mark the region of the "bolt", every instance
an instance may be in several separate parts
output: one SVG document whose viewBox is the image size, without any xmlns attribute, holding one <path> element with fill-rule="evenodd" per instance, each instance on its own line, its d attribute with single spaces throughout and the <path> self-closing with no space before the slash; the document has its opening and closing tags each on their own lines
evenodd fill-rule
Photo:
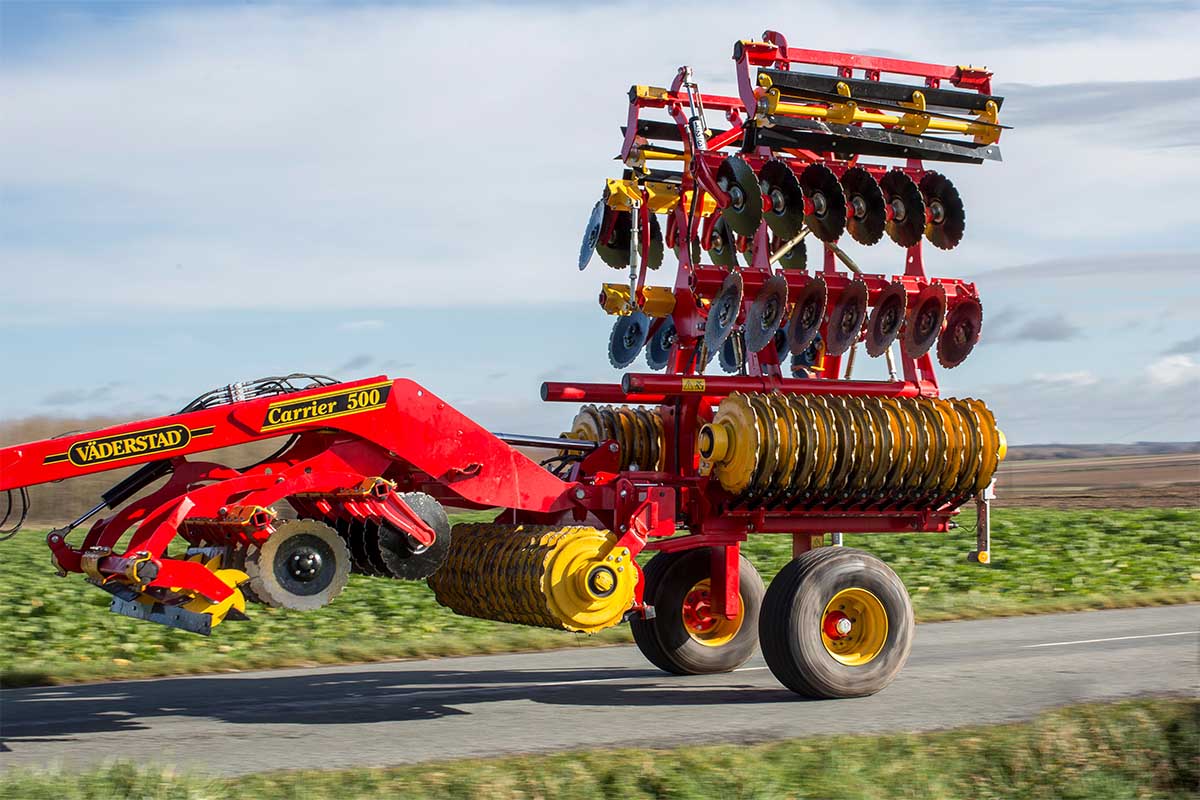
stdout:
<svg viewBox="0 0 1200 800">
<path fill-rule="evenodd" d="M 620 498 L 626 498 L 628 494 L 627 490 L 622 489 L 619 493 Z"/>
<path fill-rule="evenodd" d="M 581 487 L 575 491 L 575 497 L 578 499 L 583 499 L 585 496 L 585 492 Z"/>
<path fill-rule="evenodd" d="M 623 567 L 619 567 L 621 566 L 617 567 L 617 572 L 623 572 Z"/>
<path fill-rule="evenodd" d="M 614 452 L 614 453 L 618 451 L 618 447 L 617 444 L 613 443 L 609 445 L 610 452 Z"/>
<path fill-rule="evenodd" d="M 218 512 L 219 516 L 226 516 L 228 513 L 228 508 L 224 506 L 220 508 Z"/>
</svg>

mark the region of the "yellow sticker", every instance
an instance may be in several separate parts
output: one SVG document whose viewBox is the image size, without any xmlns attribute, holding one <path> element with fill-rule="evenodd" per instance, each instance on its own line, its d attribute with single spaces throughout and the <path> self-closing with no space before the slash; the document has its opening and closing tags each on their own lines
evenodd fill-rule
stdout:
<svg viewBox="0 0 1200 800">
<path fill-rule="evenodd" d="M 269 405 L 263 422 L 259 431 L 266 432 L 289 427 L 317 422 L 380 409 L 386 405 L 391 387 L 390 380 L 381 383 L 328 392 L 316 395 L 308 395 L 299 399 L 278 401 Z"/>
<path fill-rule="evenodd" d="M 705 389 L 705 378 L 684 378 L 682 381 L 682 390 L 686 392 L 703 392 Z"/>
</svg>

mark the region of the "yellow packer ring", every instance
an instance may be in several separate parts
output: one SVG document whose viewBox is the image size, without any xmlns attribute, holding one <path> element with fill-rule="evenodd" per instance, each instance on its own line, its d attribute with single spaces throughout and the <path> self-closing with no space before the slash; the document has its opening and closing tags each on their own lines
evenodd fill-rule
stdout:
<svg viewBox="0 0 1200 800">
<path fill-rule="evenodd" d="M 860 666 L 872 662 L 882 651 L 888 636 L 888 619 L 885 607 L 875 595 L 866 589 L 848 588 L 840 591 L 826 605 L 821 621 L 821 635 L 824 646 L 829 655 L 837 661 L 848 666 Z"/>
<path fill-rule="evenodd" d="M 705 578 L 694 585 L 685 596 L 682 609 L 682 618 L 685 628 L 692 639 L 707 647 L 719 647 L 731 642 L 741 629 L 744 617 L 744 606 L 739 595 L 738 611 L 734 618 L 730 619 L 724 616 L 714 616 L 711 612 L 711 579 Z"/>
</svg>

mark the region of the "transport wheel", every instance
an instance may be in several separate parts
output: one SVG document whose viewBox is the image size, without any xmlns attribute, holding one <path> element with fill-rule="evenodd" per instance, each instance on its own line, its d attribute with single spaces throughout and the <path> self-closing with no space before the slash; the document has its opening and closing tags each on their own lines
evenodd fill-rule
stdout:
<svg viewBox="0 0 1200 800">
<path fill-rule="evenodd" d="M 445 509 L 437 500 L 428 494 L 414 492 L 401 494 L 401 498 L 435 533 L 435 541 L 428 546 L 417 545 L 404 534 L 385 524 L 379 526 L 377 539 L 380 558 L 392 577 L 407 580 L 422 580 L 433 574 L 445 559 L 450 546 L 451 526 Z"/>
<path fill-rule="evenodd" d="M 270 606 L 298 610 L 310 610 L 326 606 L 346 587 L 352 559 L 344 541 L 332 527 L 315 520 L 297 520 L 282 523 L 262 545 L 247 554 L 244 571 L 251 577 L 247 585 L 256 599 Z"/>
<path fill-rule="evenodd" d="M 664 671 L 671 672 L 676 671 L 664 652 L 657 635 L 654 619 L 645 619 L 638 615 L 631 617 L 630 625 L 635 642 L 642 653 L 653 665 Z M 660 553 L 654 555 L 643 569 L 643 600 L 653 607 L 657 589 L 663 575 L 678 559 L 683 553 Z"/>
<path fill-rule="evenodd" d="M 712 549 L 704 548 L 679 554 L 657 578 L 653 594 L 656 617 L 646 621 L 652 626 L 657 644 L 654 656 L 661 655 L 661 663 L 643 647 L 643 653 L 660 668 L 676 674 L 706 674 L 732 671 L 749 659 L 757 645 L 759 612 L 765 590 L 762 580 L 751 563 L 743 556 L 739 561 L 740 608 L 736 618 L 715 617 L 711 613 L 711 571 Z"/>
<path fill-rule="evenodd" d="M 879 559 L 861 550 L 842 547 L 817 548 L 788 563 L 772 581 L 766 593 L 759 623 L 763 656 L 775 677 L 790 690 L 807 697 L 828 699 L 867 696 L 880 691 L 892 681 L 906 662 L 911 648 L 914 629 L 913 611 L 907 592 L 899 577 Z"/>
</svg>

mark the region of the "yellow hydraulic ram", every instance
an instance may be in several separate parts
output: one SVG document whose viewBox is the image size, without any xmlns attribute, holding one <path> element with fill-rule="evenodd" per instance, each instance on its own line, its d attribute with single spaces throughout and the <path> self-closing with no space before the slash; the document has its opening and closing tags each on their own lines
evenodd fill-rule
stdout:
<svg viewBox="0 0 1200 800">
<path fill-rule="evenodd" d="M 977 144 L 993 144 L 999 140 L 1001 129 L 997 123 L 998 109 L 996 102 L 988 99 L 982 109 L 976 111 L 979 117 L 975 120 L 966 120 L 936 116 L 926 113 L 925 95 L 918 89 L 914 89 L 911 102 L 902 104 L 913 109 L 910 113 L 899 114 L 865 110 L 859 107 L 858 101 L 852 98 L 847 83 L 837 83 L 838 92 L 846 101 L 825 106 L 791 102 L 784 100 L 778 88 L 772 87 L 770 76 L 759 75 L 759 85 L 766 89 L 766 114 L 820 118 L 839 125 L 866 122 L 896 127 L 905 132 L 916 135 L 928 130 L 957 133 L 973 136 Z"/>
<path fill-rule="evenodd" d="M 534 626 L 588 632 L 595 632 L 619 623 L 633 602 L 638 573 L 627 548 L 616 548 L 616 536 L 610 532 L 582 526 L 464 524 L 453 527 L 450 550 L 443 565 L 427 580 L 439 603 L 461 615 Z"/>
</svg>

